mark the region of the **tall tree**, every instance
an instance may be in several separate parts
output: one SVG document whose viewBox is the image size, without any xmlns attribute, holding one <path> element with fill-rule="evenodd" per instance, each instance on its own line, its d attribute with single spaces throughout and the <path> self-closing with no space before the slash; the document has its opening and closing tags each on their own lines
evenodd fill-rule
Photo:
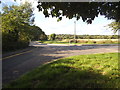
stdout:
<svg viewBox="0 0 120 90">
<path fill-rule="evenodd" d="M 30 39 L 30 33 L 29 35 L 30 30 L 30 26 L 32 23 L 32 22 L 33 10 L 31 6 L 31 4 L 26 2 L 26 3 L 19 6 L 11 5 L 13 6 L 7 6 L 3 7 L 3 11 L 0 18 L 2 19 L 2 28 L 1 26 L 2 32 L 2 36 L 3 48 L 10 48 L 9 46 L 11 42 L 11 48 L 13 44 L 14 48 L 15 47 L 14 45 L 16 44 L 16 47 L 19 42 L 24 42 L 25 44 L 28 43 L 29 37 Z"/>
<path fill-rule="evenodd" d="M 17 39 L 19 34 L 24 31 L 24 32 L 28 32 L 26 31 L 30 29 L 27 29 L 31 23 L 31 18 L 33 15 L 33 11 L 31 5 L 31 4 L 26 2 L 26 3 L 19 6 L 11 5 L 13 6 L 6 6 L 3 8 L 2 19 L 2 33 L 5 33 L 3 32 L 8 33 L 12 33 L 16 35 L 16 38 L 14 39 Z"/>
</svg>

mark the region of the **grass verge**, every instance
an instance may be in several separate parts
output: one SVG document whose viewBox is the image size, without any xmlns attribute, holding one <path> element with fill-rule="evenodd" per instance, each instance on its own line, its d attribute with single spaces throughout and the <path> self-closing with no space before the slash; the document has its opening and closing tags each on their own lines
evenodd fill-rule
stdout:
<svg viewBox="0 0 120 90">
<path fill-rule="evenodd" d="M 120 85 L 120 73 L 118 70 L 118 53 L 109 53 L 105 54 L 98 54 L 84 55 L 74 56 L 66 58 L 59 59 L 50 63 L 44 65 L 37 68 L 30 72 L 29 72 L 22 76 L 18 79 L 5 86 L 4 88 L 118 88 Z"/>
<path fill-rule="evenodd" d="M 89 41 L 82 40 L 77 42 L 77 43 L 66 41 L 61 41 L 55 40 L 53 41 L 39 41 L 40 43 L 49 44 L 120 44 L 120 42 L 116 41 L 106 40 L 107 41 L 103 40 L 104 41 L 100 40 L 102 41 L 94 41 L 90 40 L 92 41 L 88 40 Z"/>
</svg>

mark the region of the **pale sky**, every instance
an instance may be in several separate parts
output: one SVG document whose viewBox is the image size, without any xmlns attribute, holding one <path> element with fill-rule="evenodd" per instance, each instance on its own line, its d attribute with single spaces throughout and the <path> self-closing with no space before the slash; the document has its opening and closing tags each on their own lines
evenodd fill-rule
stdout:
<svg viewBox="0 0 120 90">
<path fill-rule="evenodd" d="M 105 16 L 100 16 L 99 14 L 99 17 L 96 17 L 92 24 L 87 24 L 80 19 L 81 20 L 76 21 L 77 20 L 74 18 L 69 20 L 68 18 L 63 17 L 62 21 L 57 22 L 57 18 L 51 18 L 53 17 L 48 18 L 44 18 L 46 17 L 41 13 L 43 12 L 38 12 L 38 9 L 36 8 L 37 4 L 37 1 L 35 0 L 27 0 L 26 1 L 33 2 L 32 3 L 32 4 L 34 8 L 34 12 L 35 20 L 34 24 L 37 26 L 38 26 L 48 35 L 53 33 L 58 34 L 74 34 L 74 22 L 75 20 L 76 22 L 76 34 L 79 35 L 86 35 L 84 34 L 93 35 L 113 35 L 113 31 L 107 27 L 104 26 L 106 26 L 112 22 L 114 20 L 106 20 L 108 19 L 103 17 Z M 14 0 L 4 0 L 5 1 L 3 3 L 8 5 L 17 4 L 15 5 L 20 4 L 20 0 L 17 0 L 17 2 L 14 2 Z M 26 0 L 24 0 L 22 0 L 22 2 L 26 2 L 25 1 Z M 34 1 L 35 1 L 34 4 L 33 1 Z M 4 1 L 2 0 L 0 0 L 2 1 Z"/>
</svg>

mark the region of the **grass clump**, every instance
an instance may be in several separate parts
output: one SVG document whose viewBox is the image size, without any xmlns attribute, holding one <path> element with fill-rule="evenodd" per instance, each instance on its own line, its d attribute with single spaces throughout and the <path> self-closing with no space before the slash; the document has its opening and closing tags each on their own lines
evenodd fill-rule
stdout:
<svg viewBox="0 0 120 90">
<path fill-rule="evenodd" d="M 120 85 L 120 81 L 119 77 L 120 73 L 118 70 L 118 53 L 108 53 L 106 54 L 98 54 L 84 55 L 74 56 L 66 58 L 59 59 L 48 64 L 46 64 L 33 70 L 34 71 L 29 72 L 18 79 L 5 86 L 5 88 L 118 88 Z"/>
</svg>

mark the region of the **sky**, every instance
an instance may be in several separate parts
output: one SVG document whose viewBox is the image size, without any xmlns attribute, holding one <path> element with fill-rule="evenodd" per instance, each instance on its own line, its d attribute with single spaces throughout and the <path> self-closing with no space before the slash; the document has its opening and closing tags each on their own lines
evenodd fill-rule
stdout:
<svg viewBox="0 0 120 90">
<path fill-rule="evenodd" d="M 106 20 L 108 19 L 103 17 L 105 16 L 100 16 L 100 15 L 97 17 L 95 19 L 92 24 L 88 24 L 82 21 L 82 19 L 81 19 L 77 21 L 74 17 L 73 19 L 69 19 L 65 17 L 62 18 L 62 21 L 57 22 L 57 18 L 51 18 L 53 17 L 45 18 L 45 16 L 41 13 L 43 12 L 38 12 L 38 10 L 36 6 L 37 6 L 37 0 L 22 0 L 22 4 L 23 3 L 26 1 L 32 2 L 32 4 L 34 8 L 34 12 L 35 20 L 34 24 L 39 27 L 48 35 L 53 34 L 51 33 L 60 34 L 74 34 L 74 28 L 75 26 L 74 21 L 76 21 L 76 34 L 79 35 L 87 35 L 85 34 L 90 35 L 112 35 L 114 34 L 112 30 L 110 28 L 106 27 L 106 26 L 112 22 L 114 21 L 112 20 Z M 21 0 L 20 2 L 20 0 L 16 0 L 16 2 L 13 1 L 15 0 L 0 0 L 4 3 L 2 3 L 2 8 L 5 5 L 12 5 L 12 4 L 16 5 L 20 5 Z"/>
</svg>

